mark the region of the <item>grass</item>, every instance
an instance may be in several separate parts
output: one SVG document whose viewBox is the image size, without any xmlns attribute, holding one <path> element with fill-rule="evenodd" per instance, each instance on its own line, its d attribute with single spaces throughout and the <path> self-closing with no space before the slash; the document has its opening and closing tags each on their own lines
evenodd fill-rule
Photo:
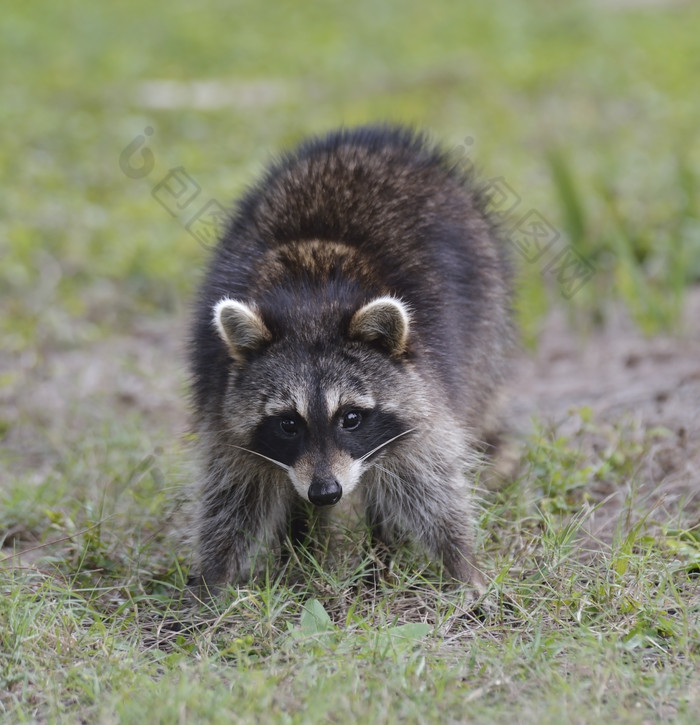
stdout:
<svg viewBox="0 0 700 725">
<path fill-rule="evenodd" d="M 182 520 L 173 498 L 164 496 L 159 482 L 164 459 L 175 470 L 186 464 L 175 451 L 139 462 L 120 484 L 105 485 L 98 503 L 92 490 L 76 491 L 72 505 L 61 491 L 30 527 L 17 491 L 4 511 L 5 529 L 28 525 L 18 537 L 44 539 L 37 561 L 25 543 L 16 567 L 5 560 L 1 573 L 0 623 L 0 702 L 7 721 L 58 721 L 131 722 L 147 716 L 151 722 L 200 721 L 332 722 L 363 718 L 373 722 L 502 721 L 515 716 L 526 722 L 656 721 L 693 722 L 700 702 L 700 588 L 700 540 L 696 531 L 667 526 L 650 535 L 647 525 L 648 503 L 632 484 L 643 447 L 634 428 L 598 428 L 583 410 L 579 432 L 565 439 L 541 428 L 529 442 L 522 476 L 482 504 L 482 546 L 493 583 L 487 598 L 475 606 L 471 593 L 448 588 L 440 579 L 440 571 L 406 550 L 376 590 L 365 583 L 357 536 L 349 536 L 334 567 L 307 551 L 284 571 L 271 566 L 266 578 L 232 591 L 220 601 L 197 607 L 182 599 L 187 561 L 163 527 Z M 605 542 L 587 528 L 611 490 L 630 486 L 617 531 Z M 595 456 L 584 454 L 584 442 L 591 433 L 611 442 Z"/>
<path fill-rule="evenodd" d="M 536 348 L 541 322 L 552 308 L 565 310 L 572 326 L 586 336 L 622 303 L 646 334 L 679 329 L 686 291 L 700 278 L 697 46 L 700 9 L 695 3 L 493 3 L 413 2 L 293 4 L 124 2 L 110 7 L 75 1 L 41 8 L 17 2 L 5 4 L 0 32 L 0 65 L 3 69 L 0 159 L 0 718 L 4 722 L 348 722 L 671 722 L 695 722 L 700 708 L 700 539 L 694 502 L 659 496 L 648 452 L 661 446 L 670 431 L 639 428 L 633 420 L 603 421 L 584 408 L 567 434 L 540 424 L 525 444 L 518 480 L 499 491 L 482 492 L 479 548 L 493 583 L 485 602 L 443 584 L 439 569 L 404 551 L 376 590 L 364 585 L 357 535 L 350 536 L 335 567 L 309 554 L 211 605 L 193 609 L 182 598 L 190 558 L 182 532 L 181 490 L 193 475 L 183 407 L 182 323 L 207 252 L 153 197 L 154 186 L 179 165 L 202 187 L 200 199 L 229 204 L 275 151 L 309 133 L 379 118 L 417 123 L 468 156 L 487 179 L 501 178 L 518 198 L 510 223 L 535 209 L 559 235 L 550 254 L 530 263 L 519 258 L 518 312 L 525 342 Z M 155 167 L 142 178 L 130 178 L 119 169 L 120 153 L 148 126 Z M 571 297 L 551 266 L 552 255 L 569 250 L 593 266 L 594 275 Z"/>
<path fill-rule="evenodd" d="M 195 630 L 173 627 L 184 615 L 169 600 L 183 586 L 177 566 L 159 578 L 149 571 L 150 585 L 162 591 L 147 594 L 133 581 L 109 584 L 114 554 L 99 553 L 99 540 L 83 534 L 83 550 L 59 557 L 65 567 L 72 558 L 79 571 L 67 581 L 53 572 L 9 575 L 1 607 L 7 625 L 3 637 L 3 704 L 10 719 L 133 721 L 147 714 L 152 722 L 250 720 L 305 722 L 358 717 L 378 721 L 422 722 L 443 719 L 490 721 L 525 712 L 524 720 L 558 722 L 564 717 L 586 722 L 601 717 L 643 722 L 657 718 L 691 722 L 697 707 L 697 584 L 684 567 L 673 569 L 659 550 L 631 539 L 619 542 L 585 567 L 572 558 L 572 539 L 552 520 L 541 518 L 541 545 L 528 545 L 527 559 L 538 563 L 531 571 L 514 573 L 511 565 L 500 570 L 494 589 L 494 609 L 477 620 L 467 615 L 461 596 L 442 592 L 434 574 L 401 575 L 375 593 L 355 589 L 356 582 L 319 574 L 312 560 L 303 566 L 306 584 L 291 586 L 274 579 L 234 592 L 224 604 L 195 615 Z M 117 559 L 117 578 L 125 577 L 124 560 Z"/>
</svg>

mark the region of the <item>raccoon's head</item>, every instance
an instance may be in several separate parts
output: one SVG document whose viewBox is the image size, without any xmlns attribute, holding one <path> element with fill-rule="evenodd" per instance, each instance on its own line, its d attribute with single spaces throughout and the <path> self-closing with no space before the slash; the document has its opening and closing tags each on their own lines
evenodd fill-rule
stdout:
<svg viewBox="0 0 700 725">
<path fill-rule="evenodd" d="M 237 446 L 284 469 L 298 494 L 315 505 L 323 506 L 335 504 L 358 485 L 363 474 L 392 444 L 411 432 L 416 423 L 404 414 L 401 402 L 403 357 L 408 345 L 410 317 L 406 304 L 395 298 L 384 295 L 364 304 L 343 322 L 338 316 L 337 329 L 329 330 L 328 320 L 313 333 L 308 330 L 273 333 L 255 304 L 224 298 L 214 308 L 215 325 L 233 360 L 226 414 L 228 425 L 246 446 Z"/>
</svg>

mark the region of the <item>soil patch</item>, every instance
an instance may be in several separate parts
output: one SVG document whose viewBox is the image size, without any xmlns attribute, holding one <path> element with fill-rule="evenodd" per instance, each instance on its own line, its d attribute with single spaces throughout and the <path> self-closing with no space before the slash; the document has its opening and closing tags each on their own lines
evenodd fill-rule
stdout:
<svg viewBox="0 0 700 725">
<path fill-rule="evenodd" d="M 604 329 L 584 337 L 572 333 L 562 310 L 552 314 L 544 325 L 536 353 L 519 356 L 512 396 L 512 422 L 519 435 L 528 435 L 534 417 L 566 436 L 581 427 L 576 411 L 585 406 L 593 410 L 592 420 L 601 427 L 601 435 L 587 434 L 582 440 L 594 456 L 604 444 L 606 426 L 626 429 L 626 435 L 637 436 L 644 449 L 634 479 L 639 495 L 655 509 L 654 518 L 660 521 L 676 518 L 684 527 L 699 522 L 700 503 L 700 288 L 689 295 L 683 336 L 646 338 L 621 314 Z M 93 430 L 110 418 L 130 419 L 133 425 L 142 426 L 155 447 L 181 436 L 187 428 L 186 379 L 183 344 L 185 327 L 182 319 L 165 318 L 136 321 L 129 333 L 74 347 L 43 345 L 40 351 L 30 351 L 19 357 L 0 353 L 0 415 L 3 455 L 0 459 L 0 476 L 39 481 L 70 447 L 78 446 L 88 429 Z M 598 536 L 615 525 L 629 491 L 601 490 L 598 494 L 603 502 L 592 523 Z"/>
</svg>

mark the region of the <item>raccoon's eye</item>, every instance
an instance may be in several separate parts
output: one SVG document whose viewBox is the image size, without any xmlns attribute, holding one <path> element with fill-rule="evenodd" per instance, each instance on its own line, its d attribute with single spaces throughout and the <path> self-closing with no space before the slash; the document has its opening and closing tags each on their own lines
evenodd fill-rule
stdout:
<svg viewBox="0 0 700 725">
<path fill-rule="evenodd" d="M 345 413 L 342 419 L 341 424 L 343 429 L 352 431 L 356 429 L 360 426 L 362 419 L 362 414 L 358 411 L 350 411 Z"/>
<path fill-rule="evenodd" d="M 299 431 L 299 427 L 297 421 L 292 418 L 282 418 L 279 423 L 281 431 L 288 436 L 295 436 Z"/>
</svg>

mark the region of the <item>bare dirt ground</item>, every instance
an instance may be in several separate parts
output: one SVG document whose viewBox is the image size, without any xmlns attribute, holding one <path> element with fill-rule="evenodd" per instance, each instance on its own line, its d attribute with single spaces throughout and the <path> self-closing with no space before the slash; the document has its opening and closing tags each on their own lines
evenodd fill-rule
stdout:
<svg viewBox="0 0 700 725">
<path fill-rule="evenodd" d="M 554 312 L 544 324 L 537 351 L 519 356 L 512 394 L 512 425 L 522 436 L 532 429 L 533 416 L 564 435 L 580 430 L 580 419 L 573 411 L 588 405 L 598 431 L 576 439 L 594 455 L 616 437 L 609 431 L 623 429 L 642 446 L 633 481 L 659 521 L 675 519 L 683 526 L 698 524 L 700 510 L 700 288 L 689 294 L 682 336 L 643 337 L 622 314 L 605 329 L 583 338 L 570 332 L 564 313 Z M 5 432 L 0 444 L 6 455 L 0 457 L 0 477 L 6 481 L 18 475 L 29 484 L 41 481 L 69 450 L 79 448 L 88 430 L 93 437 L 106 420 L 129 420 L 155 448 L 181 436 L 187 428 L 186 383 L 183 347 L 184 319 L 144 319 L 129 332 L 92 343 L 51 345 L 17 356 L 0 352 L 0 418 Z M 627 491 L 601 490 L 598 498 L 604 502 L 590 522 L 596 535 L 614 528 Z"/>
<path fill-rule="evenodd" d="M 689 293 L 682 322 L 682 335 L 645 338 L 623 313 L 614 316 L 606 328 L 587 337 L 573 336 L 561 311 L 551 314 L 544 327 L 535 354 L 520 357 L 513 389 L 512 405 L 515 427 L 523 433 L 530 428 L 533 418 L 550 425 L 556 433 L 564 435 L 580 432 L 581 422 L 575 411 L 583 406 L 591 408 L 594 430 L 577 437 L 578 442 L 592 458 L 604 448 L 609 452 L 623 436 L 640 450 L 634 465 L 634 483 L 638 500 L 643 506 L 636 514 L 642 516 L 652 512 L 651 521 L 664 523 L 675 520 L 679 526 L 694 526 L 700 522 L 700 287 Z M 608 539 L 617 525 L 628 490 L 612 490 L 601 485 L 595 496 L 602 503 L 586 526 L 595 538 Z"/>
</svg>

